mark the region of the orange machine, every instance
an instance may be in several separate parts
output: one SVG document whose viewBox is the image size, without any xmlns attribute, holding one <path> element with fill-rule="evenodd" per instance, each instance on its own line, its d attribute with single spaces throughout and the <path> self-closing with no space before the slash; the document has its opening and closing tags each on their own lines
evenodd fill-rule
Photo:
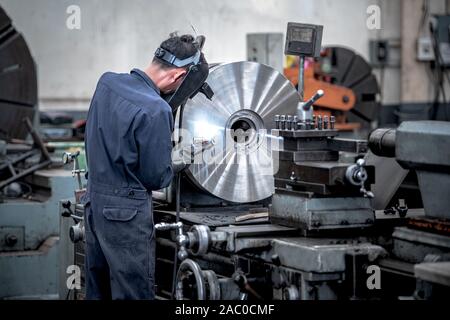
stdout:
<svg viewBox="0 0 450 320">
<path fill-rule="evenodd" d="M 378 84 L 370 66 L 363 58 L 352 51 L 348 49 L 339 47 L 329 47 L 322 50 L 321 57 L 318 59 L 307 58 L 305 62 L 304 87 L 304 98 L 311 97 L 316 91 L 320 89 L 324 90 L 325 95 L 314 104 L 314 114 L 324 116 L 335 116 L 336 120 L 336 128 L 340 130 L 351 131 L 367 125 L 375 119 L 379 105 L 377 98 L 379 91 Z M 297 57 L 288 57 L 288 67 L 283 70 L 285 75 L 296 87 L 298 84 L 298 76 L 299 70 Z"/>
</svg>

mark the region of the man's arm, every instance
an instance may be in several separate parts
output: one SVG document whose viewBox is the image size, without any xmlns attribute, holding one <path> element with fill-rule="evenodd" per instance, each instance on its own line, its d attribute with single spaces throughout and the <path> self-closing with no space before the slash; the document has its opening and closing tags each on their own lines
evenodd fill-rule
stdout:
<svg viewBox="0 0 450 320">
<path fill-rule="evenodd" d="M 144 186 L 149 190 L 158 190 L 168 186 L 173 178 L 172 161 L 171 159 L 172 147 L 171 137 L 173 128 L 173 118 L 170 110 L 164 110 L 152 116 L 144 112 L 140 114 L 135 132 L 135 137 L 138 149 L 139 165 L 139 177 Z"/>
</svg>

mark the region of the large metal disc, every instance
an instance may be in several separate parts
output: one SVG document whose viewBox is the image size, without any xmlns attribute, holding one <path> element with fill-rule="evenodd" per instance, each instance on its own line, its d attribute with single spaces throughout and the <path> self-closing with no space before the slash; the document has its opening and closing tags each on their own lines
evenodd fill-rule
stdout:
<svg viewBox="0 0 450 320">
<path fill-rule="evenodd" d="M 378 95 L 380 91 L 377 80 L 372 72 L 372 68 L 365 59 L 348 48 L 340 47 L 327 47 L 325 53 L 320 59 L 322 63 L 326 60 L 328 60 L 327 64 L 331 66 L 331 71 L 327 73 L 332 79 L 332 83 L 346 87 L 352 90 L 355 95 L 356 100 L 355 105 L 350 111 L 347 118 L 350 122 L 355 121 L 368 123 L 376 119 L 380 109 L 380 105 Z"/>
<path fill-rule="evenodd" d="M 183 144 L 187 145 L 201 141 L 212 141 L 215 146 L 196 158 L 187 170 L 188 175 L 195 184 L 204 190 L 224 200 L 240 203 L 253 202 L 270 197 L 274 190 L 273 174 L 276 168 L 272 162 L 272 149 L 278 140 L 270 135 L 270 130 L 274 128 L 274 115 L 279 114 L 294 114 L 299 98 L 298 93 L 289 81 L 277 71 L 267 66 L 252 62 L 237 62 L 226 64 L 222 64 L 212 67 L 207 81 L 215 93 L 211 101 L 199 93 L 185 104 L 180 126 L 183 130 Z"/>
<path fill-rule="evenodd" d="M 16 31 L 4 10 L 0 6 L 0 116 L 0 138 L 13 138 L 24 139 L 28 134 L 26 127 L 22 124 L 22 119 L 27 117 L 33 119 L 37 102 L 37 81 L 35 64 L 27 45 L 21 34 Z"/>
</svg>

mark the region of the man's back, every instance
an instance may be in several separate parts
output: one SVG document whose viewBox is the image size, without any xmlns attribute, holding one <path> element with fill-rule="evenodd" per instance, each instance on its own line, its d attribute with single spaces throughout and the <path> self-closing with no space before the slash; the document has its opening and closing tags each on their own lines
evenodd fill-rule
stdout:
<svg viewBox="0 0 450 320">
<path fill-rule="evenodd" d="M 100 79 L 90 106 L 86 128 L 86 151 L 89 172 L 87 197 L 85 197 L 86 258 L 86 298 L 91 299 L 154 299 L 154 253 L 155 247 L 152 208 L 150 191 L 166 187 L 170 182 L 173 175 L 171 164 L 171 136 L 173 125 L 171 109 L 159 95 L 159 91 L 148 76 L 140 70 L 134 70 L 129 74 L 106 73 Z"/>
<path fill-rule="evenodd" d="M 172 177 L 170 153 L 171 153 L 171 143 L 170 139 L 173 126 L 173 121 L 170 107 L 159 97 L 159 91 L 145 74 L 138 70 L 133 70 L 131 74 L 125 74 L 105 73 L 100 79 L 90 107 L 86 128 L 86 151 L 89 169 L 89 180 L 95 183 L 99 183 L 117 187 L 126 187 L 145 188 L 149 191 L 159 189 L 167 186 Z"/>
</svg>

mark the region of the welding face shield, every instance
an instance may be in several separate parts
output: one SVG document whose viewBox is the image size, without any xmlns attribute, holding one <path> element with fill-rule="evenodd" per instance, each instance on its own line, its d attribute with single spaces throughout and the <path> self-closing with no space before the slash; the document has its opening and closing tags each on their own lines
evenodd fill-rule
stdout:
<svg viewBox="0 0 450 320">
<path fill-rule="evenodd" d="M 214 94 L 212 90 L 205 81 L 207 79 L 209 72 L 209 66 L 201 51 L 206 37 L 200 36 L 196 38 L 194 43 L 197 48 L 196 53 L 192 56 L 185 59 L 179 59 L 168 51 L 162 48 L 158 48 L 155 53 L 155 57 L 175 67 L 182 68 L 182 67 L 187 68 L 187 72 L 182 82 L 174 92 L 169 94 L 162 94 L 163 99 L 167 101 L 174 111 L 183 104 L 190 98 L 194 97 L 199 92 L 203 93 L 210 100 Z"/>
</svg>

